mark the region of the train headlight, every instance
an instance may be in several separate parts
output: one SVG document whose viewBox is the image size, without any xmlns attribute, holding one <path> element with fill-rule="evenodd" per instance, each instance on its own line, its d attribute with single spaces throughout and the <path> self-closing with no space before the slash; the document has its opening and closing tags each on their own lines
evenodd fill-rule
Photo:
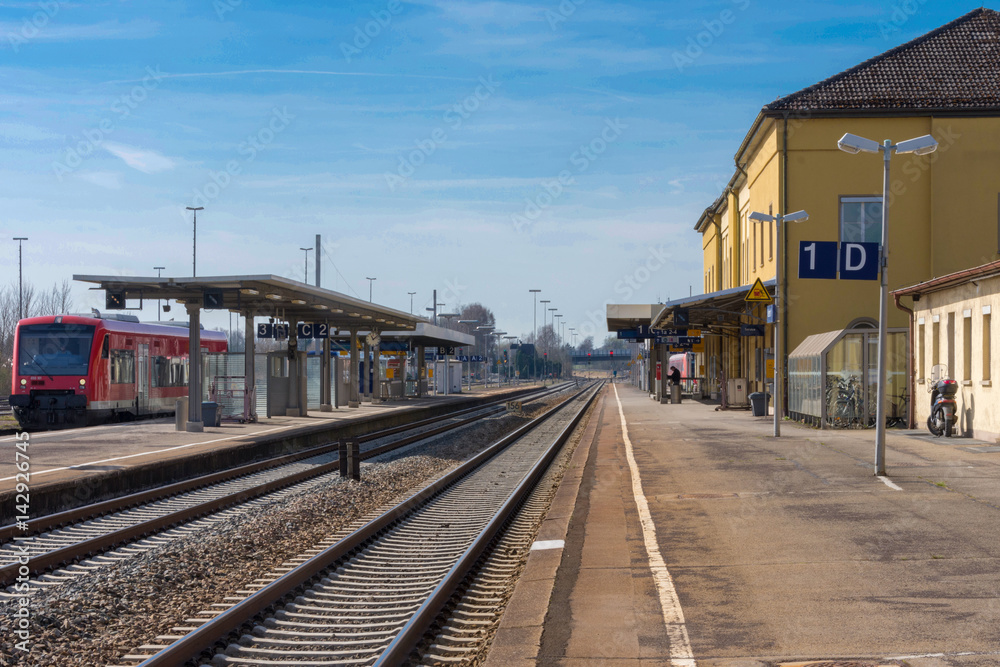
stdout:
<svg viewBox="0 0 1000 667">
<path fill-rule="evenodd" d="M 23 377 L 20 381 L 20 383 L 22 387 L 27 385 L 27 380 L 24 378 Z"/>
<path fill-rule="evenodd" d="M 86 379 L 82 378 L 79 381 L 80 386 L 82 387 L 86 385 Z"/>
</svg>

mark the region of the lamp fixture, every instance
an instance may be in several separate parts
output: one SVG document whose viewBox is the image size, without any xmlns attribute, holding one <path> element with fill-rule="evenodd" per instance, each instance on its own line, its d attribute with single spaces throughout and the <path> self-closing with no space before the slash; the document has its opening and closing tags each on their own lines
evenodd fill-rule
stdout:
<svg viewBox="0 0 1000 667">
<path fill-rule="evenodd" d="M 282 299 L 282 296 L 277 294 L 270 293 L 265 295 L 265 298 L 270 300 L 279 301 Z"/>
<path fill-rule="evenodd" d="M 250 296 L 254 296 L 259 295 L 259 291 L 254 289 L 248 288 L 242 288 L 238 291 L 242 294 Z"/>
</svg>

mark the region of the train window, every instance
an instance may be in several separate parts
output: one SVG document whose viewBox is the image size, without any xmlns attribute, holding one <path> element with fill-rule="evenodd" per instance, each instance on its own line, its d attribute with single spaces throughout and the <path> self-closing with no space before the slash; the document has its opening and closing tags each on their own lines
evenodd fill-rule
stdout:
<svg viewBox="0 0 1000 667">
<path fill-rule="evenodd" d="M 113 384 L 130 384 L 135 382 L 135 363 L 133 350 L 110 350 L 110 382 Z"/>
<path fill-rule="evenodd" d="M 179 357 L 156 356 L 152 358 L 152 386 L 157 387 L 182 387 L 187 385 L 187 360 Z"/>
<path fill-rule="evenodd" d="M 87 375 L 92 342 L 95 326 L 58 323 L 27 325 L 18 328 L 18 372 L 23 375 L 45 375 L 52 376 Z"/>
<path fill-rule="evenodd" d="M 102 345 L 101 356 L 102 359 L 109 359 L 109 334 L 105 334 Z"/>
</svg>

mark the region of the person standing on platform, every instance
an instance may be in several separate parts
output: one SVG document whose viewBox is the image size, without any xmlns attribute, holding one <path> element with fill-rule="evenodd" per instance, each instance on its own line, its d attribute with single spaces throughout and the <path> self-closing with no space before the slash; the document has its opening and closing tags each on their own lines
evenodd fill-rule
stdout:
<svg viewBox="0 0 1000 667">
<path fill-rule="evenodd" d="M 669 372 L 668 377 L 672 385 L 679 385 L 681 380 L 681 371 L 672 365 Z"/>
</svg>

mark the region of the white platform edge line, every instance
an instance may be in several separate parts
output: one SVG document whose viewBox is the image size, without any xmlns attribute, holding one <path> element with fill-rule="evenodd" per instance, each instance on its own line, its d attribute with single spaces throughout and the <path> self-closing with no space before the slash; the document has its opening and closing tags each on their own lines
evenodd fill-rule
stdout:
<svg viewBox="0 0 1000 667">
<path fill-rule="evenodd" d="M 641 481 L 628 431 L 626 420 L 616 386 L 612 383 L 618 408 L 626 452 L 632 479 L 632 488 L 643 533 L 644 543 L 650 563 L 651 572 L 658 591 L 668 638 L 670 662 L 673 667 L 696 667 L 681 605 L 672 578 L 667 569 L 658 546 L 655 526 L 651 518 L 647 500 L 643 493 Z"/>
</svg>

